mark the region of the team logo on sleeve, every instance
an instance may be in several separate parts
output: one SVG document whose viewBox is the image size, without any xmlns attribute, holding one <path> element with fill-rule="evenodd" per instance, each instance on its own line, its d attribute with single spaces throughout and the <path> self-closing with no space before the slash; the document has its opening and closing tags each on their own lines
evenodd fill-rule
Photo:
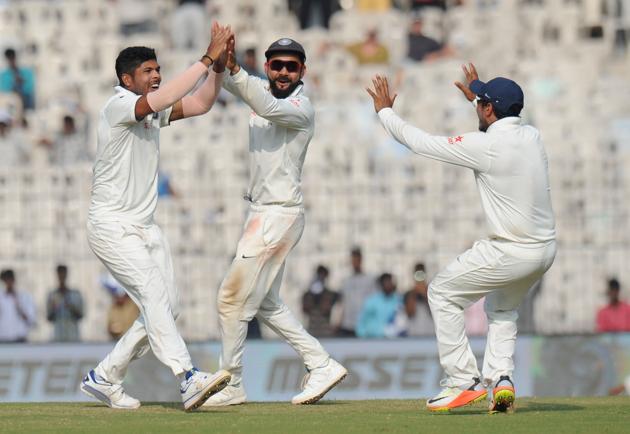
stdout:
<svg viewBox="0 0 630 434">
<path fill-rule="evenodd" d="M 459 136 L 455 137 L 448 137 L 448 143 L 451 144 L 458 143 L 462 143 L 463 139 L 463 136 Z"/>
</svg>

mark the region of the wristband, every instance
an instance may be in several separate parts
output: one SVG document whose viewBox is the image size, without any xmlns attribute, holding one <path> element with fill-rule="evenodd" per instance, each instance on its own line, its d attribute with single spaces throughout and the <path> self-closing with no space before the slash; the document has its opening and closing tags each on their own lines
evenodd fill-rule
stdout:
<svg viewBox="0 0 630 434">
<path fill-rule="evenodd" d="M 214 61 L 209 55 L 205 54 L 201 57 L 201 59 L 206 58 L 208 58 L 210 61 L 210 65 L 211 67 L 214 63 Z"/>
</svg>

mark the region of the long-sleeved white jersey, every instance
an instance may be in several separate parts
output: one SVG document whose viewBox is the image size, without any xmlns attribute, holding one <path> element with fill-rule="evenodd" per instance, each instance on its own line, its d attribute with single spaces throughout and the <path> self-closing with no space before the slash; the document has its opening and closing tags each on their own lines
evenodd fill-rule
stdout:
<svg viewBox="0 0 630 434">
<path fill-rule="evenodd" d="M 250 180 L 247 195 L 248 200 L 259 205 L 302 206 L 303 200 L 301 189 L 301 174 L 308 146 L 314 132 L 314 111 L 309 99 L 302 93 L 302 85 L 298 86 L 286 99 L 275 98 L 270 92 L 267 82 L 249 75 L 242 68 L 239 72 L 224 79 L 224 88 L 239 97 L 252 108 L 253 112 L 249 122 L 250 130 Z"/>
<path fill-rule="evenodd" d="M 415 153 L 437 160 L 473 169 L 484 212 L 490 229 L 490 237 L 525 244 L 550 242 L 555 239 L 555 223 L 551 201 L 547 158 L 538 130 L 528 125 L 523 125 L 519 117 L 507 117 L 494 122 L 486 132 L 473 132 L 451 137 L 433 136 L 404 122 L 390 107 L 379 111 L 378 115 L 385 129 L 396 139 Z"/>
</svg>

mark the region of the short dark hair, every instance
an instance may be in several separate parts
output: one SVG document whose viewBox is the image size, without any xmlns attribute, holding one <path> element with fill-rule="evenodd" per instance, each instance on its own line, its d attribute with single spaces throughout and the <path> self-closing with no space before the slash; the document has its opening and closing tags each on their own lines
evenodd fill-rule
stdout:
<svg viewBox="0 0 630 434">
<path fill-rule="evenodd" d="M 329 274 L 329 272 L 328 268 L 321 264 L 317 266 L 316 271 L 317 274 L 323 274 L 326 276 L 330 275 Z"/>
<path fill-rule="evenodd" d="M 382 287 L 386 280 L 393 280 L 393 276 L 391 273 L 385 272 L 386 273 L 382 273 L 378 278 L 378 282 Z"/>
<path fill-rule="evenodd" d="M 120 85 L 123 86 L 122 75 L 126 73 L 127 74 L 133 75 L 134 71 L 144 62 L 150 60 L 157 60 L 155 50 L 151 48 L 139 46 L 132 47 L 128 47 L 122 50 L 117 57 L 115 65 L 116 73 Z"/>
<path fill-rule="evenodd" d="M 493 108 L 494 113 L 498 120 L 507 117 L 519 116 L 521 111 L 523 107 L 521 104 L 512 104 L 507 111 L 504 112 L 498 109 L 496 105 L 491 101 L 480 97 L 479 103 L 486 104 L 491 104 Z"/>
<path fill-rule="evenodd" d="M 421 271 L 426 271 L 425 268 L 425 264 L 423 263 L 416 263 L 414 267 L 414 271 L 416 272 Z"/>
<path fill-rule="evenodd" d="M 351 256 L 363 257 L 362 256 L 362 252 L 360 248 L 358 247 L 353 247 L 351 251 Z"/>
<path fill-rule="evenodd" d="M 611 290 L 615 290 L 619 291 L 620 289 L 620 285 L 619 281 L 615 278 L 611 278 L 608 282 L 608 289 Z"/>
<path fill-rule="evenodd" d="M 63 272 L 67 274 L 68 270 L 68 268 L 67 266 L 63 264 L 59 264 L 56 268 L 57 273 L 59 273 Z"/>
<path fill-rule="evenodd" d="M 11 269 L 5 269 L 0 272 L 0 279 L 3 280 L 9 279 L 11 280 L 15 280 L 15 278 L 14 271 Z"/>
<path fill-rule="evenodd" d="M 6 59 L 15 59 L 16 57 L 16 53 L 15 49 L 11 48 L 7 48 L 4 52 L 4 55 Z"/>
</svg>

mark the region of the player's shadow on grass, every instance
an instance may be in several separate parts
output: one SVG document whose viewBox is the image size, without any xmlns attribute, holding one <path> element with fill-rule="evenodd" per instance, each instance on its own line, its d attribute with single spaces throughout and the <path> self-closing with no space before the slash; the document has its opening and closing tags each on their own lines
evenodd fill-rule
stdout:
<svg viewBox="0 0 630 434">
<path fill-rule="evenodd" d="M 548 412 L 553 412 L 576 411 L 582 410 L 586 407 L 572 404 L 552 403 L 537 402 L 535 403 L 527 403 L 522 406 L 516 406 L 515 413 L 525 413 Z M 456 409 L 451 412 L 441 413 L 434 413 L 437 415 L 446 415 L 450 416 L 457 415 L 465 415 L 488 414 L 490 413 L 482 408 L 471 408 L 469 409 Z"/>
<path fill-rule="evenodd" d="M 144 408 L 158 407 L 179 412 L 184 412 L 183 406 L 181 403 L 169 402 L 151 402 L 147 403 L 143 403 L 142 406 Z M 215 408 L 199 408 L 190 412 L 189 414 L 196 414 L 219 413 L 223 413 L 227 412 L 223 409 L 219 409 Z"/>
</svg>

